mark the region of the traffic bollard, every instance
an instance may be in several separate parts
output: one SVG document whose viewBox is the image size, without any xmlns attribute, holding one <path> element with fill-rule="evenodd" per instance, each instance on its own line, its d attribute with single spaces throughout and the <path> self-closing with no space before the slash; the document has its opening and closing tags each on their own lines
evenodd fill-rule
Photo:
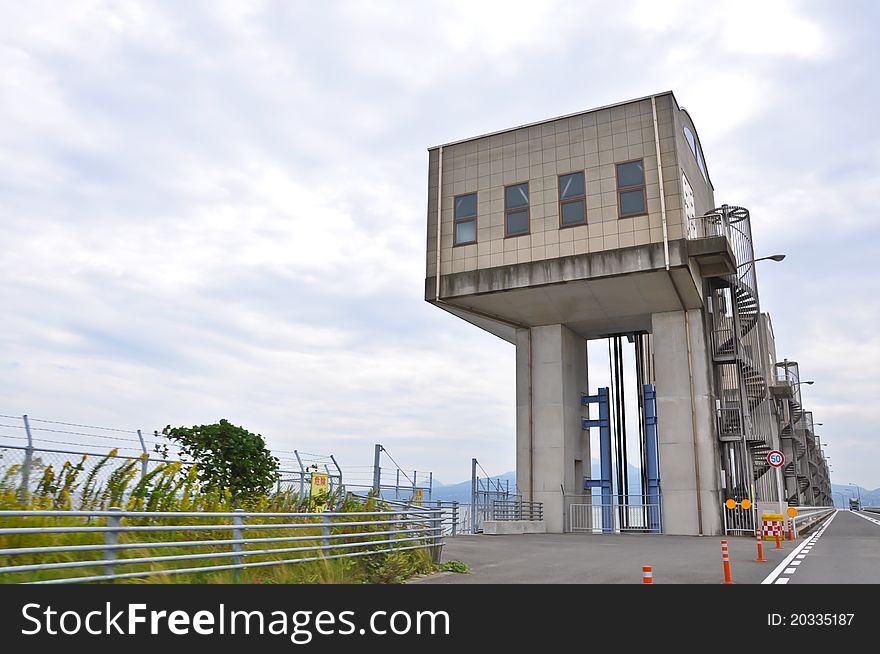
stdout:
<svg viewBox="0 0 880 654">
<path fill-rule="evenodd" d="M 732 584 L 731 575 L 730 563 L 729 559 L 728 544 L 727 540 L 721 540 L 722 554 L 722 558 L 724 574 L 724 584 Z"/>
<path fill-rule="evenodd" d="M 643 584 L 653 584 L 652 566 L 648 565 L 644 565 L 642 568 L 643 572 Z"/>
<path fill-rule="evenodd" d="M 757 559 L 755 559 L 755 562 L 768 562 L 763 556 L 762 537 L 760 530 L 757 533 Z"/>
</svg>

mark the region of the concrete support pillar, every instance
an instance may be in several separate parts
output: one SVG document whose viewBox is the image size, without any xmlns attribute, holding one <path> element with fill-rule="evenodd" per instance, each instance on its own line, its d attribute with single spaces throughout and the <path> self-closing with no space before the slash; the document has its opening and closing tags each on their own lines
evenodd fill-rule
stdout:
<svg viewBox="0 0 880 654">
<path fill-rule="evenodd" d="M 706 343 L 703 318 L 700 309 L 652 314 L 652 325 L 659 431 L 659 455 L 664 531 L 669 534 L 712 535 L 721 534 L 720 458 L 715 426 L 714 403 L 711 393 L 711 364 Z M 690 367 L 686 334 L 685 318 L 688 322 L 690 337 Z"/>
<path fill-rule="evenodd" d="M 518 330 L 516 344 L 517 448 L 517 491 L 526 500 L 543 502 L 547 533 L 563 533 L 565 524 L 565 494 L 581 494 L 583 471 L 589 469 L 589 444 L 581 425 L 581 417 L 586 414 L 586 408 L 581 406 L 581 394 L 588 390 L 585 340 L 561 324 Z"/>
</svg>

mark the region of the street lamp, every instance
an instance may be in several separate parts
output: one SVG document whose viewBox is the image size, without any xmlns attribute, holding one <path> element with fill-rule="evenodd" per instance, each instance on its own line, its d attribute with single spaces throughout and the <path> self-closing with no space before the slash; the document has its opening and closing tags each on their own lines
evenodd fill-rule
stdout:
<svg viewBox="0 0 880 654">
<path fill-rule="evenodd" d="M 738 265 L 737 268 L 739 268 L 760 261 L 767 260 L 771 260 L 776 262 L 780 262 L 785 259 L 786 255 L 784 254 L 776 254 L 768 256 L 762 257 L 748 261 Z"/>
</svg>

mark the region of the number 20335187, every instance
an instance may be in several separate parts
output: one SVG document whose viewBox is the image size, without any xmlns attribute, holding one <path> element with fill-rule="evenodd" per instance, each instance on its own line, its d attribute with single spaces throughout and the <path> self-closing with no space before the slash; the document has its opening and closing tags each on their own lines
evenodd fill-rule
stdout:
<svg viewBox="0 0 880 654">
<path fill-rule="evenodd" d="M 787 614 L 769 613 L 767 616 L 767 626 L 848 626 L 852 625 L 855 613 L 795 613 Z"/>
</svg>

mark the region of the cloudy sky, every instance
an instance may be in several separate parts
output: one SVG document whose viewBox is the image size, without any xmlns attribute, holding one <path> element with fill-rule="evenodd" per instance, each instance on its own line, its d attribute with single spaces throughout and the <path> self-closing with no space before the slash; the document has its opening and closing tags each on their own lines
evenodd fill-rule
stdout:
<svg viewBox="0 0 880 654">
<path fill-rule="evenodd" d="M 448 2 L 0 1 L 0 413 L 130 428 L 211 422 L 224 417 L 265 435 L 271 446 L 334 454 L 346 465 L 370 464 L 373 442 L 382 442 L 402 464 L 432 471 L 447 483 L 467 478 L 472 455 L 494 474 L 514 468 L 514 348 L 423 302 L 427 146 L 670 89 L 696 120 L 718 200 L 751 208 L 758 254 L 787 253 L 786 262 L 760 264 L 762 305 L 773 314 L 779 354 L 799 361 L 804 376 L 817 381 L 803 392 L 820 423 L 837 482 L 880 487 L 877 400 L 880 390 L 878 194 L 880 165 L 875 28 L 880 19 L 875 2 Z"/>
</svg>

